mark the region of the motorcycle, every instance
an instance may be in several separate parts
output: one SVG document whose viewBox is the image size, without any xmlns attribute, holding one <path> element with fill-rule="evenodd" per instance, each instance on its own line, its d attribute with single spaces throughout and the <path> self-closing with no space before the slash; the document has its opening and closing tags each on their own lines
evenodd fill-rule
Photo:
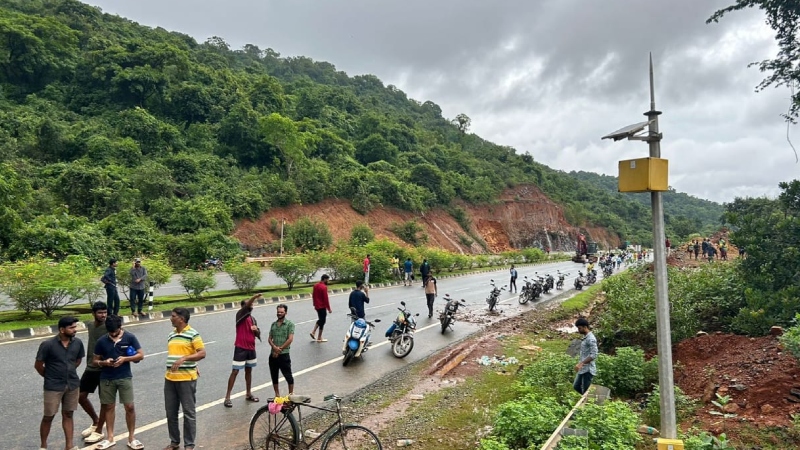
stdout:
<svg viewBox="0 0 800 450">
<path fill-rule="evenodd" d="M 495 309 L 497 302 L 499 298 L 500 292 L 506 288 L 505 286 L 499 289 L 495 286 L 494 280 L 490 280 L 491 282 L 492 290 L 489 295 L 486 301 L 489 306 L 489 310 L 491 313 Z"/>
<path fill-rule="evenodd" d="M 416 326 L 416 321 L 413 316 L 419 316 L 419 313 L 413 315 L 406 307 L 405 301 L 401 301 L 402 308 L 398 308 L 399 312 L 393 323 L 386 332 L 385 335 L 389 340 L 391 344 L 392 354 L 398 358 L 403 358 L 409 354 L 414 346 L 414 334 Z"/>
<path fill-rule="evenodd" d="M 564 274 L 562 274 L 559 270 L 558 275 L 558 280 L 556 283 L 556 289 L 561 290 L 563 290 L 565 279 L 565 277 L 569 275 L 568 273 Z"/>
<path fill-rule="evenodd" d="M 596 283 L 597 279 L 597 273 L 596 269 L 592 269 L 591 271 L 587 273 L 587 277 L 586 284 L 589 285 Z"/>
<path fill-rule="evenodd" d="M 582 272 L 578 271 L 578 277 L 576 278 L 574 282 L 574 286 L 576 290 L 582 290 L 583 286 L 585 286 L 587 281 Z"/>
<path fill-rule="evenodd" d="M 445 294 L 444 299 L 446 303 L 444 310 L 440 313 L 439 318 L 441 325 L 441 333 L 444 334 L 447 328 L 451 328 L 455 321 L 455 315 L 459 307 L 466 305 L 463 299 L 459 301 L 451 298 L 449 294 Z"/>
<path fill-rule="evenodd" d="M 353 358 L 358 357 L 368 350 L 369 340 L 371 333 L 375 326 L 373 322 L 369 322 L 362 318 L 357 317 L 355 308 L 351 308 L 351 312 L 348 315 L 352 322 L 346 333 L 342 350 L 343 358 L 342 365 L 346 366 Z M 380 319 L 375 319 L 374 322 L 380 322 Z"/>
<path fill-rule="evenodd" d="M 553 290 L 555 281 L 554 277 L 548 273 L 547 275 L 546 273 L 545 284 L 546 288 L 544 292 L 548 294 L 550 290 Z"/>
<path fill-rule="evenodd" d="M 223 271 L 223 263 L 221 258 L 211 258 L 205 260 L 202 266 L 204 270 L 210 270 Z"/>
<path fill-rule="evenodd" d="M 535 273 L 536 279 L 533 280 L 530 294 L 531 298 L 531 301 L 536 301 L 544 291 L 543 281 L 544 279 L 537 274 L 539 272 Z"/>
<path fill-rule="evenodd" d="M 533 283 L 529 280 L 527 276 L 524 275 L 522 288 L 518 300 L 519 304 L 524 304 L 531 300 L 532 300 Z"/>
<path fill-rule="evenodd" d="M 603 269 L 603 274 L 604 278 L 610 277 L 613 273 L 613 267 L 611 263 L 608 263 Z"/>
</svg>

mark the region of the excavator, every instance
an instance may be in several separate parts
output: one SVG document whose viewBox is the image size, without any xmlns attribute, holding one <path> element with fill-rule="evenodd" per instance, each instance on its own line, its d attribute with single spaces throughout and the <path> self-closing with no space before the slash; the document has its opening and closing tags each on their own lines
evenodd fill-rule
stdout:
<svg viewBox="0 0 800 450">
<path fill-rule="evenodd" d="M 597 256 L 598 246 L 596 242 L 587 242 L 585 235 L 581 233 L 578 237 L 576 248 L 576 253 L 572 260 L 573 262 L 582 263 L 593 263 L 597 262 L 598 258 Z"/>
</svg>

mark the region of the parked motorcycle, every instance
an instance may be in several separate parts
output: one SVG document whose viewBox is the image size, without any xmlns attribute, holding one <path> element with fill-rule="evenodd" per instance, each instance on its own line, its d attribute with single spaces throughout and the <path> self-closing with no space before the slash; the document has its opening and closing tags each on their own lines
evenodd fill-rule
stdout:
<svg viewBox="0 0 800 450">
<path fill-rule="evenodd" d="M 574 282 L 574 286 L 576 290 L 581 290 L 585 286 L 587 281 L 582 272 L 578 271 L 578 277 L 576 278 Z"/>
<path fill-rule="evenodd" d="M 206 259 L 201 267 L 205 270 L 210 270 L 223 271 L 223 263 L 221 259 L 212 257 L 213 258 Z"/>
<path fill-rule="evenodd" d="M 490 280 L 491 282 L 492 290 L 489 295 L 486 301 L 489 306 L 489 312 L 494 311 L 498 301 L 501 291 L 506 289 L 505 286 L 498 289 L 495 284 L 494 280 Z"/>
<path fill-rule="evenodd" d="M 568 273 L 564 274 L 562 274 L 559 270 L 558 275 L 558 280 L 556 283 L 556 289 L 561 290 L 563 290 L 565 279 L 565 277 L 569 275 Z"/>
<path fill-rule="evenodd" d="M 590 285 L 596 283 L 597 279 L 597 273 L 596 269 L 593 269 L 587 273 L 586 282 L 587 285 Z"/>
<path fill-rule="evenodd" d="M 529 280 L 527 276 L 523 276 L 523 283 L 518 300 L 519 304 L 525 304 L 529 301 L 533 299 L 532 293 L 533 291 L 533 283 Z"/>
<path fill-rule="evenodd" d="M 441 333 L 444 334 L 447 329 L 452 327 L 455 322 L 455 316 L 459 307 L 465 306 L 465 303 L 463 299 L 459 300 L 452 299 L 449 294 L 445 294 L 444 299 L 446 303 L 444 310 L 440 313 L 439 318 L 441 325 Z"/>
<path fill-rule="evenodd" d="M 351 312 L 348 315 L 352 322 L 346 333 L 342 351 L 343 357 L 343 366 L 346 366 L 353 358 L 358 357 L 368 350 L 369 340 L 371 333 L 375 326 L 373 322 L 369 322 L 362 318 L 357 317 L 355 308 L 351 308 Z M 375 323 L 380 322 L 380 319 L 374 319 Z"/>
<path fill-rule="evenodd" d="M 544 293 L 549 293 L 554 287 L 555 280 L 553 276 L 548 273 L 549 274 L 545 274 Z"/>
<path fill-rule="evenodd" d="M 406 307 L 406 303 L 401 301 L 402 308 L 398 308 L 399 312 L 392 324 L 384 335 L 389 338 L 393 355 L 398 358 L 403 358 L 409 354 L 414 346 L 414 334 L 416 326 L 416 321 L 413 316 L 419 316 L 419 313 L 413 315 Z"/>
</svg>

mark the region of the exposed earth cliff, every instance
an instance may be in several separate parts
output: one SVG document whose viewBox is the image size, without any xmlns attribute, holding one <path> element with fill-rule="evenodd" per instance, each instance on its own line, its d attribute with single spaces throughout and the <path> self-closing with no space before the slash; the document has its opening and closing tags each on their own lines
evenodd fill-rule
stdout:
<svg viewBox="0 0 800 450">
<path fill-rule="evenodd" d="M 349 200 L 329 199 L 321 203 L 272 209 L 255 221 L 247 220 L 239 222 L 233 234 L 251 253 L 260 253 L 280 239 L 280 227 L 272 231 L 275 220 L 278 224 L 283 217 L 289 224 L 304 216 L 327 224 L 335 240 L 345 240 L 349 238 L 351 229 L 358 224 L 367 224 L 378 238 L 384 237 L 395 242 L 403 244 L 402 240 L 391 231 L 392 224 L 415 220 L 423 227 L 428 239 L 428 245 L 438 247 L 455 252 L 471 254 L 485 252 L 483 248 L 473 237 L 483 240 L 490 251 L 495 252 L 528 247 L 549 248 L 553 251 L 574 251 L 577 234 L 583 233 L 591 240 L 598 242 L 601 248 L 614 248 L 620 244 L 619 236 L 602 228 L 576 227 L 566 221 L 561 206 L 553 202 L 534 185 L 521 185 L 504 192 L 496 203 L 478 206 L 461 204 L 471 224 L 469 235 L 450 214 L 442 209 L 433 209 L 420 214 L 391 208 L 376 208 L 364 216 L 351 208 Z"/>
</svg>

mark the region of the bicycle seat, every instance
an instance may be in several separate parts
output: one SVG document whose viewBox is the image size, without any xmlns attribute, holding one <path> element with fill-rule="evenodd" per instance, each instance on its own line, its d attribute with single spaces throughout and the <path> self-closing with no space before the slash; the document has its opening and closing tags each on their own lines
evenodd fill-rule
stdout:
<svg viewBox="0 0 800 450">
<path fill-rule="evenodd" d="M 293 403 L 310 403 L 311 399 L 309 396 L 302 395 L 298 395 L 294 394 L 289 396 L 289 401 Z"/>
</svg>

